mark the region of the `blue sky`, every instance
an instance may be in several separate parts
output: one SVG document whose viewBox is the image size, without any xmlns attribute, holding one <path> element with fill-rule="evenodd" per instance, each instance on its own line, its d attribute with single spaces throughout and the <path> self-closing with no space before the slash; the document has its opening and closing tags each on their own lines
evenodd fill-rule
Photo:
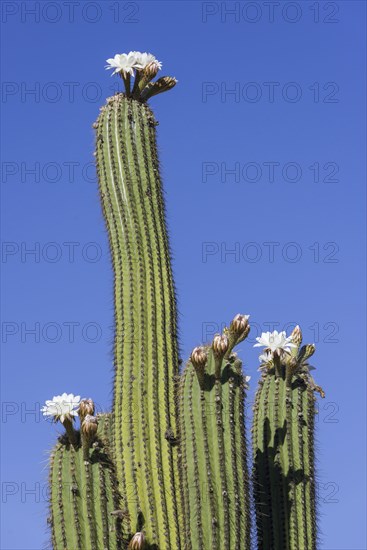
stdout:
<svg viewBox="0 0 367 550">
<path fill-rule="evenodd" d="M 94 134 L 91 126 L 105 100 L 121 83 L 104 70 L 105 60 L 117 53 L 131 50 L 152 51 L 163 63 L 163 73 L 178 77 L 179 83 L 173 91 L 150 100 L 159 122 L 158 134 L 179 305 L 182 357 L 186 359 L 192 347 L 207 339 L 238 312 L 251 314 L 253 329 L 249 342 L 240 346 L 246 373 L 252 376 L 249 403 L 253 397 L 258 375 L 258 351 L 251 346 L 258 332 L 301 324 L 306 341 L 317 343 L 315 378 L 327 394 L 319 404 L 317 427 L 317 452 L 321 550 L 365 550 L 365 387 L 365 255 L 365 105 L 365 2 L 358 2 L 235 2 L 3 2 L 2 7 L 3 34 L 2 71 L 3 148 L 1 189 L 3 198 L 2 255 L 3 286 L 2 305 L 2 550 L 39 550 L 50 540 L 46 527 L 47 491 L 47 455 L 59 431 L 35 413 L 44 400 L 64 391 L 93 397 L 101 411 L 111 408 L 113 314 L 112 271 L 93 167 Z"/>
</svg>

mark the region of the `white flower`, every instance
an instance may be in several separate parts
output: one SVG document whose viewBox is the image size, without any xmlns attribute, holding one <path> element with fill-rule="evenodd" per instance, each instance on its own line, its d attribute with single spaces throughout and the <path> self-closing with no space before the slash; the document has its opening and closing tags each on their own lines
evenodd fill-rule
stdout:
<svg viewBox="0 0 367 550">
<path fill-rule="evenodd" d="M 267 371 L 270 366 L 272 359 L 273 361 L 273 356 L 272 352 L 268 350 L 259 356 L 260 366 L 258 369 L 259 372 Z"/>
<path fill-rule="evenodd" d="M 106 69 L 110 69 L 114 68 L 115 69 L 112 74 L 113 75 L 117 73 L 122 72 L 125 77 L 128 74 L 134 76 L 134 69 L 136 62 L 136 52 L 129 52 L 129 54 L 117 54 L 112 58 L 107 59 L 106 61 L 109 65 L 106 66 Z"/>
<path fill-rule="evenodd" d="M 78 415 L 77 409 L 79 406 L 80 400 L 80 396 L 75 396 L 72 394 L 68 394 L 64 393 L 58 396 L 54 396 L 52 400 L 46 400 L 45 404 L 41 410 L 44 416 L 50 417 L 54 417 L 54 422 L 59 420 L 63 423 L 66 418 L 70 419 L 73 417 Z"/>
<path fill-rule="evenodd" d="M 129 56 L 132 53 L 135 57 L 135 63 L 134 68 L 141 70 L 151 63 L 154 63 L 159 70 L 162 68 L 162 63 L 156 59 L 154 55 L 146 52 L 130 52 Z"/>
<path fill-rule="evenodd" d="M 279 332 L 275 330 L 273 333 L 268 332 L 260 334 L 262 335 L 256 338 L 258 343 L 253 346 L 258 347 L 264 346 L 268 351 L 274 352 L 279 349 L 288 352 L 293 347 L 297 347 L 292 341 L 292 337 L 287 337 L 285 331 Z"/>
<path fill-rule="evenodd" d="M 251 376 L 247 376 L 249 375 L 245 376 L 245 380 L 244 385 L 245 389 L 249 389 L 249 382 L 251 378 Z"/>
<path fill-rule="evenodd" d="M 146 52 L 130 51 L 129 53 L 117 54 L 113 57 L 106 60 L 108 64 L 105 69 L 114 69 L 112 75 L 122 72 L 125 77 L 128 73 L 129 74 L 134 77 L 134 69 L 141 70 L 145 69 L 147 65 L 153 63 L 158 69 L 162 69 L 162 63 L 156 59 L 154 55 Z"/>
<path fill-rule="evenodd" d="M 268 351 L 259 356 L 259 359 L 260 363 L 266 363 L 270 362 L 273 358 L 273 357 L 272 353 Z"/>
</svg>

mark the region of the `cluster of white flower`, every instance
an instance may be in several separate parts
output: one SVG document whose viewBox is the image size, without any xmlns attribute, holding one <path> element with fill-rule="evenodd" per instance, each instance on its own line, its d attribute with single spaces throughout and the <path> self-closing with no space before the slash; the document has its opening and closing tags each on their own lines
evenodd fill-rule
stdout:
<svg viewBox="0 0 367 550">
<path fill-rule="evenodd" d="M 72 394 L 63 393 L 63 394 L 58 396 L 54 396 L 52 400 L 47 400 L 41 410 L 44 416 L 48 417 L 52 417 L 54 421 L 60 421 L 62 424 L 66 419 L 71 420 L 78 415 L 78 408 L 81 400 L 80 396 L 75 396 Z"/>
<path fill-rule="evenodd" d="M 130 53 L 117 54 L 113 57 L 106 60 L 107 64 L 106 69 L 114 69 L 112 74 L 121 73 L 125 76 L 129 75 L 134 76 L 134 69 L 139 71 L 145 69 L 147 66 L 152 64 L 158 70 L 162 69 L 162 63 L 156 59 L 154 55 L 146 52 L 131 51 Z"/>
</svg>

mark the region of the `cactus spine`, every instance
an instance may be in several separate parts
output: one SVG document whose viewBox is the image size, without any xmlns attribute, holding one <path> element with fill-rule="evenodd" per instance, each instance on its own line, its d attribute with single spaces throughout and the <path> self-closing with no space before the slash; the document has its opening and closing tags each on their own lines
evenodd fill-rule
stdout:
<svg viewBox="0 0 367 550">
<path fill-rule="evenodd" d="M 116 463 L 123 497 L 131 519 L 131 531 L 135 532 L 138 517 L 142 515 L 147 538 L 163 549 L 180 548 L 179 524 L 180 504 L 177 452 L 168 434 L 177 434 L 174 392 L 174 380 L 178 373 L 177 328 L 175 297 L 171 270 L 155 135 L 155 121 L 149 106 L 120 93 L 109 100 L 97 120 L 97 165 L 102 203 L 109 233 L 115 276 L 115 373 L 113 414 Z"/>
<path fill-rule="evenodd" d="M 314 352 L 314 346 L 305 346 L 300 349 L 300 344 L 289 353 L 274 354 L 261 367 L 263 372 L 255 398 L 253 425 L 252 429 L 254 474 L 254 490 L 258 543 L 258 548 L 264 550 L 315 550 L 317 541 L 316 526 L 315 474 L 314 443 L 315 390 L 322 391 L 314 382 L 309 373 L 308 357 Z"/>
</svg>

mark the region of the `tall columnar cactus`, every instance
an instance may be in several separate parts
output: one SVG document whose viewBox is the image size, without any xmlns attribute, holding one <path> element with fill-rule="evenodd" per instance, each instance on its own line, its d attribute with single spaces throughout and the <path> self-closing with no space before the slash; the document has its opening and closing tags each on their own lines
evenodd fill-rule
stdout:
<svg viewBox="0 0 367 550">
<path fill-rule="evenodd" d="M 211 344 L 195 348 L 181 376 L 178 369 L 177 314 L 155 133 L 156 121 L 146 102 L 150 98 L 172 88 L 176 82 L 174 78 L 164 77 L 152 82 L 162 64 L 151 55 L 132 52 L 108 59 L 108 66 L 122 77 L 126 90 L 108 99 L 96 122 L 96 161 L 101 201 L 108 232 L 114 275 L 115 320 L 113 409 L 111 414 L 94 416 L 94 401 L 67 393 L 45 402 L 44 415 L 62 423 L 66 431 L 51 453 L 50 483 L 51 487 L 50 520 L 54 550 L 250 550 L 251 506 L 244 414 L 244 401 L 247 381 L 234 348 L 249 332 L 248 316 L 237 315 L 222 335 L 217 335 Z M 297 327 L 288 339 L 284 333 L 263 334 L 258 344 L 267 348 L 262 358 L 262 377 L 256 397 L 253 428 L 254 490 L 259 550 L 315 550 L 316 540 L 314 450 L 313 429 L 315 384 L 309 374 L 307 359 L 315 349 L 311 346 L 300 347 L 300 332 Z M 77 415 L 80 420 L 80 431 L 74 428 Z"/>
<path fill-rule="evenodd" d="M 113 411 L 115 460 L 125 506 L 129 512 L 131 532 L 136 530 L 139 517 L 143 518 L 144 528 L 148 539 L 161 549 L 180 548 L 179 519 L 182 515 L 179 486 L 179 477 L 176 438 L 177 434 L 174 386 L 178 371 L 177 325 L 175 296 L 170 261 L 155 133 L 156 122 L 151 111 L 139 96 L 135 99 L 124 94 L 117 94 L 111 98 L 102 109 L 96 125 L 97 137 L 97 168 L 103 209 L 108 229 L 115 276 L 115 370 Z"/>
<path fill-rule="evenodd" d="M 232 550 L 250 550 L 250 517 L 249 484 L 247 465 L 247 452 L 244 417 L 245 412 L 244 403 L 246 380 L 242 372 L 242 363 L 232 351 L 234 345 L 245 338 L 249 330 L 246 316 L 236 316 L 227 334 L 215 337 L 211 346 L 195 348 L 182 376 L 180 392 L 180 399 L 184 500 L 185 509 L 187 550 L 223 549 Z"/>
<path fill-rule="evenodd" d="M 322 390 L 314 382 L 309 373 L 310 367 L 306 361 L 316 351 L 313 345 L 301 346 L 302 338 L 300 330 L 297 326 L 288 342 L 280 342 L 277 334 L 273 335 L 263 336 L 262 344 L 269 348 L 267 353 L 261 357 L 262 363 L 261 367 L 262 374 L 255 400 L 252 432 L 253 440 L 254 487 L 256 513 L 258 547 L 264 550 L 315 550 L 317 540 L 316 521 L 315 474 L 314 441 L 315 390 L 323 394 Z"/>
</svg>

